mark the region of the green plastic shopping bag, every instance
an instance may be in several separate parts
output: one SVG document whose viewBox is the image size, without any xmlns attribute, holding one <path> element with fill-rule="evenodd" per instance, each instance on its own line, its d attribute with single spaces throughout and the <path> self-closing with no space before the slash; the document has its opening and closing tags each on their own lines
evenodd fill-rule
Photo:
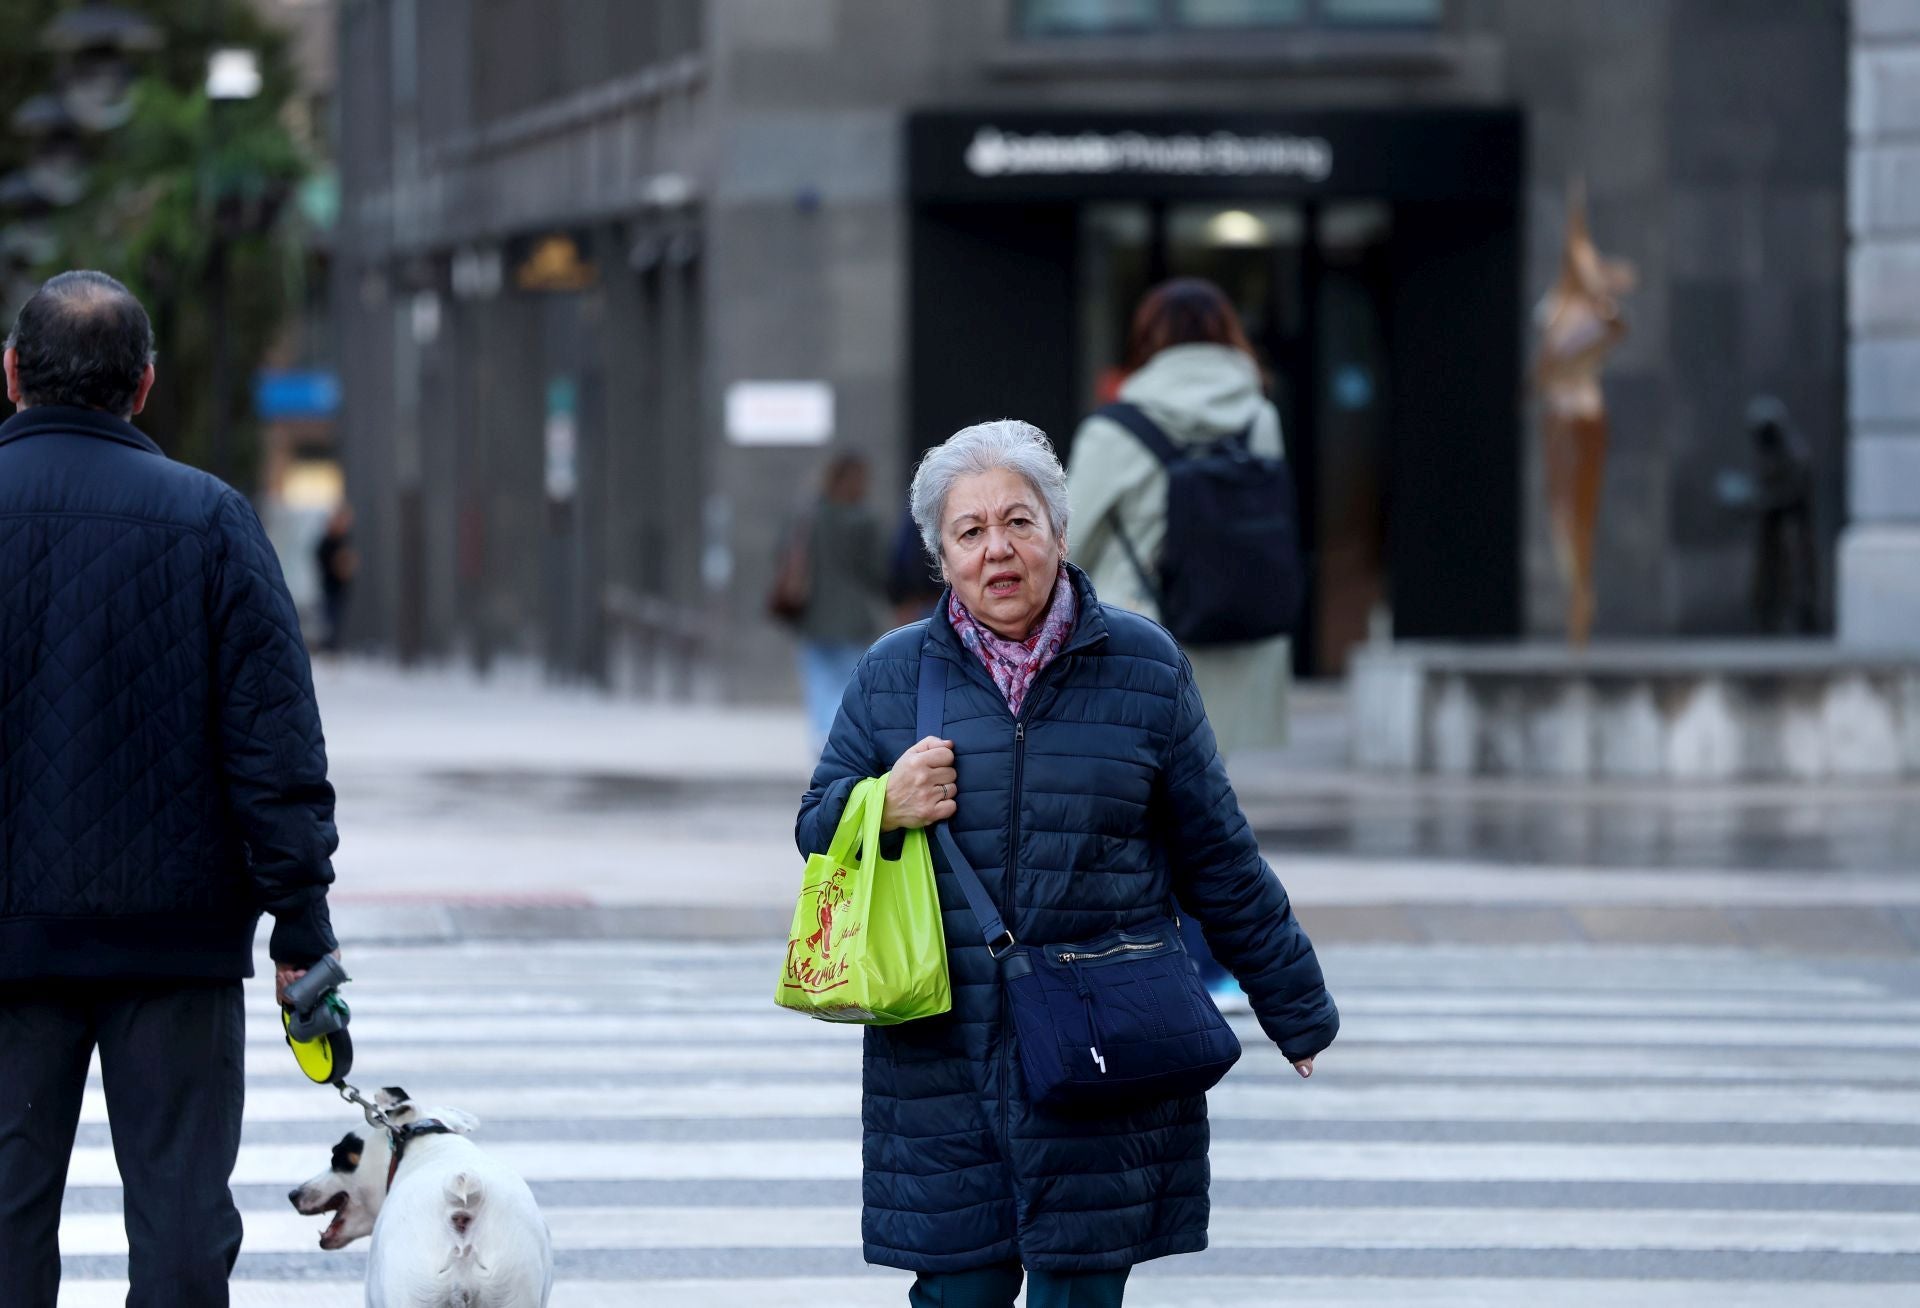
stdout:
<svg viewBox="0 0 1920 1308">
<path fill-rule="evenodd" d="M 775 1003 L 829 1021 L 887 1025 L 948 1012 L 951 1002 L 943 929 L 928 842 L 923 830 L 908 830 L 898 861 L 882 858 L 880 825 L 885 803 L 886 776 L 861 781 L 852 791 L 828 852 L 809 857 L 795 913 Z"/>
</svg>

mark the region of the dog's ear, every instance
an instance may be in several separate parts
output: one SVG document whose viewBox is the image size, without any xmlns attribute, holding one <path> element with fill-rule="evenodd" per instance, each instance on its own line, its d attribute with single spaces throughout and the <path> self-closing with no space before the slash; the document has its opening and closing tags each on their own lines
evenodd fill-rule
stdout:
<svg viewBox="0 0 1920 1308">
<path fill-rule="evenodd" d="M 445 1125 L 453 1132 L 463 1135 L 469 1134 L 478 1129 L 481 1123 L 477 1116 L 459 1109 L 439 1109 L 434 1112 L 433 1117 Z"/>
<path fill-rule="evenodd" d="M 374 1101 L 377 1107 L 386 1114 L 387 1120 L 395 1125 L 407 1125 L 417 1116 L 416 1107 L 407 1092 L 402 1087 L 392 1086 L 375 1091 Z"/>
<path fill-rule="evenodd" d="M 330 1168 L 333 1172 L 345 1175 L 353 1173 L 357 1168 L 365 1148 L 365 1141 L 361 1136 L 349 1131 L 333 1148 Z"/>
</svg>

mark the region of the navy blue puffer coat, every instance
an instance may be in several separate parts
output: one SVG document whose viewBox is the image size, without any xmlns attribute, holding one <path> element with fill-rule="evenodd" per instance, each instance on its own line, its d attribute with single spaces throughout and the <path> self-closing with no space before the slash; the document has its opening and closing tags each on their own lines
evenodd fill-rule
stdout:
<svg viewBox="0 0 1920 1308">
<path fill-rule="evenodd" d="M 264 910 L 277 919 L 270 944 L 274 958 L 304 966 L 336 947 L 325 900 L 336 839 L 324 744 L 304 645 L 277 559 L 251 506 L 216 478 L 168 459 L 138 428 L 105 412 L 35 405 L 0 425 L 0 982 L 66 977 L 238 978 L 251 975 L 255 924 Z"/>
<path fill-rule="evenodd" d="M 826 850 L 854 782 L 886 772 L 913 742 L 919 658 L 949 659 L 946 735 L 956 743 L 958 790 L 953 832 L 1016 936 L 1027 943 L 1073 942 L 1165 913 L 1170 893 L 1201 923 L 1214 953 L 1241 981 L 1263 1028 L 1291 1060 L 1318 1053 L 1334 1040 L 1339 1019 L 1312 948 L 1233 796 L 1186 659 L 1168 633 L 1141 616 L 1100 604 L 1083 572 L 1068 569 L 1080 601 L 1078 623 L 1063 653 L 1039 676 L 1017 721 L 985 670 L 939 617 L 885 635 L 861 660 L 798 817 L 797 840 L 803 854 Z M 1206 1247 L 1209 1136 L 1204 1096 L 1170 1101 L 1123 1115 L 1074 1120 L 1043 1114 L 1027 1104 L 992 961 L 960 887 L 935 855 L 955 1005 L 948 1015 L 865 1032 L 863 1236 L 867 1261 L 919 1271 L 952 1272 L 1017 1261 L 1032 1270 L 1100 1271 Z"/>
</svg>

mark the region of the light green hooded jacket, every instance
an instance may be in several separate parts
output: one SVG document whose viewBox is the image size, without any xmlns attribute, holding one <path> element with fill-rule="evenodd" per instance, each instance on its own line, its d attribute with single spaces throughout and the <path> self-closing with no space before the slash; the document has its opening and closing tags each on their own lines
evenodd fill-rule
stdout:
<svg viewBox="0 0 1920 1308">
<path fill-rule="evenodd" d="M 1156 566 L 1166 533 L 1167 473 L 1133 434 L 1108 419 L 1091 415 L 1077 428 L 1068 472 L 1070 557 L 1088 573 L 1101 599 L 1159 619 L 1158 605 L 1120 546 L 1113 526 L 1120 524 L 1149 570 Z M 1137 406 L 1179 446 L 1215 441 L 1252 427 L 1252 451 L 1272 458 L 1285 456 L 1277 411 L 1262 393 L 1259 373 L 1251 358 L 1228 346 L 1190 343 L 1164 349 L 1125 382 L 1118 397 Z M 1221 753 L 1278 746 L 1284 743 L 1291 657 L 1286 637 L 1187 650 Z"/>
</svg>

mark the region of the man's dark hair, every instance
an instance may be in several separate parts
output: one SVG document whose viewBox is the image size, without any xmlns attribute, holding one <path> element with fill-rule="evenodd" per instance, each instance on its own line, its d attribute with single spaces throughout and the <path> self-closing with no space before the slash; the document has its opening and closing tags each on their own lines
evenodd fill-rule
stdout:
<svg viewBox="0 0 1920 1308">
<path fill-rule="evenodd" d="M 153 333 L 148 315 L 136 297 L 121 282 L 99 271 L 81 270 L 62 273 L 48 280 L 23 306 L 6 344 L 14 350 L 22 401 L 28 405 L 68 405 L 100 410 L 129 418 L 142 376 L 153 357 Z"/>
</svg>

